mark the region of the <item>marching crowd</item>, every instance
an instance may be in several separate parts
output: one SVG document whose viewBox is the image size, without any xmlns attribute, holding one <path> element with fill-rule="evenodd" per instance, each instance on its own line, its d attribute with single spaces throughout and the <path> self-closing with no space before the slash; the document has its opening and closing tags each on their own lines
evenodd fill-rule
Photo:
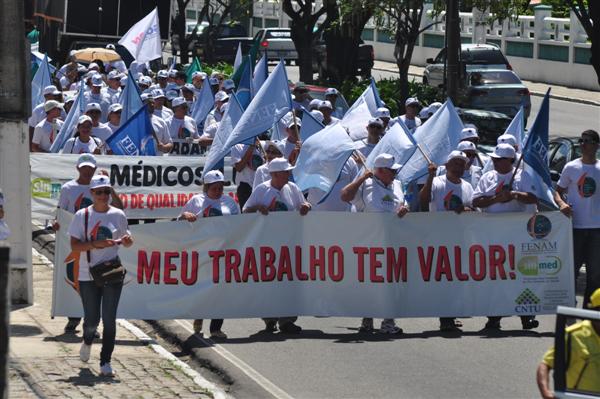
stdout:
<svg viewBox="0 0 600 399">
<path fill-rule="evenodd" d="M 224 193 L 225 177 L 219 169 L 204 173 L 202 192 L 192 197 L 182 210 L 179 219 L 194 222 L 200 218 L 258 212 L 267 216 L 270 212 L 293 211 L 305 215 L 309 212 L 324 211 L 389 213 L 391 217 L 402 217 L 413 211 L 446 212 L 536 212 L 537 202 L 532 177 L 525 171 L 521 162 L 519 142 L 510 134 L 500 135 L 489 160 L 478 150 L 478 132 L 474 125 L 462 129 L 460 143 L 448 156 L 445 165 L 430 164 L 427 175 L 418 181 L 412 196 L 416 201 L 408 202 L 404 186 L 396 177 L 401 166 L 391 154 L 381 153 L 375 158 L 371 171 L 364 162 L 391 126 L 400 119 L 412 133 L 442 106 L 438 102 L 423 108 L 417 99 L 411 97 L 405 102 L 406 114 L 392 119 L 388 108 L 379 108 L 364 128 L 365 138 L 356 143 L 356 151 L 347 161 L 331 191 L 325 199 L 318 188 L 303 192 L 293 181 L 293 170 L 302 148 L 300 136 L 302 125 L 299 114 L 308 112 L 325 126 L 337 123 L 343 116 L 336 104 L 340 93 L 334 88 L 327 89 L 324 100 L 312 99 L 305 85 L 300 82 L 292 90 L 293 110 L 279 122 L 286 135 L 282 140 L 273 140 L 263 134 L 251 144 L 238 144 L 230 151 L 237 186 L 235 199 Z M 78 177 L 62 186 L 58 207 L 76 215 L 68 229 L 73 250 L 81 252 L 79 285 L 84 311 L 84 341 L 80 353 L 83 360 L 88 361 L 92 342 L 101 316 L 104 326 L 101 360 L 102 374 L 113 375 L 110 361 L 114 343 L 114 322 L 122 285 L 122 267 L 118 261 L 118 245 L 130 246 L 132 242 L 122 204 L 106 175 L 96 173 L 96 161 L 93 154 L 111 154 L 105 140 L 121 125 L 119 96 L 127 78 L 120 66 L 92 62 L 87 67 L 71 62 L 58 69 L 61 76 L 58 86 L 47 86 L 43 91 L 45 102 L 33 110 L 29 123 L 32 135 L 31 151 L 48 152 L 73 102 L 73 91 L 83 79 L 85 90 L 85 114 L 78 118 L 76 135 L 69 140 L 60 152 L 81 154 L 77 165 Z M 187 74 L 174 70 L 161 70 L 155 73 L 135 64 L 132 69 L 151 119 L 157 154 L 168 154 L 173 146 L 173 139 L 186 139 L 205 147 L 211 144 L 236 84 L 221 73 L 194 72 L 191 83 L 186 83 Z M 596 189 L 600 180 L 600 165 L 596 158 L 600 137 L 596 131 L 586 130 L 580 136 L 582 157 L 565 165 L 554 196 L 561 212 L 573 219 L 576 276 L 585 263 L 587 282 L 584 304 L 588 304 L 595 289 L 600 288 L 600 203 Z M 200 89 L 209 84 L 214 97 L 214 107 L 204 121 L 193 120 L 190 113 Z M 264 319 L 266 331 L 298 334 L 301 330 L 294 315 L 274 315 Z M 402 330 L 393 319 L 384 319 L 378 331 L 385 334 L 400 334 Z M 460 331 L 462 323 L 454 318 L 441 318 L 441 331 Z M 210 337 L 224 339 L 228 336 L 222 331 L 223 319 L 210 322 Z M 520 317 L 523 329 L 534 329 L 540 324 L 532 315 Z M 364 317 L 358 331 L 365 333 L 375 332 L 373 318 Z M 501 329 L 501 317 L 488 317 L 485 329 Z M 73 332 L 80 320 L 70 319 L 65 329 Z M 202 329 L 202 320 L 195 320 L 194 329 L 198 334 Z M 103 274 L 98 279 L 92 270 L 102 268 Z M 66 97 L 58 87 L 70 93 Z"/>
</svg>

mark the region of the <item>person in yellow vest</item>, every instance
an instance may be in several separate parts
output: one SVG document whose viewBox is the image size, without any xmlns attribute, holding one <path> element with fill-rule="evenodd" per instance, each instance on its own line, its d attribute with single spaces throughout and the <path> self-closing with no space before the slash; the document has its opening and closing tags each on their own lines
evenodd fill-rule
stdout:
<svg viewBox="0 0 600 399">
<path fill-rule="evenodd" d="M 600 320 L 585 320 L 566 327 L 566 356 L 567 360 L 566 369 L 566 382 L 568 390 L 575 390 L 588 393 L 600 394 Z M 545 354 L 537 370 L 537 382 L 542 398 L 554 398 L 554 394 L 549 387 L 549 372 L 554 366 L 555 348 L 551 347 Z M 588 309 L 600 311 L 600 289 L 596 289 L 590 298 Z"/>
</svg>

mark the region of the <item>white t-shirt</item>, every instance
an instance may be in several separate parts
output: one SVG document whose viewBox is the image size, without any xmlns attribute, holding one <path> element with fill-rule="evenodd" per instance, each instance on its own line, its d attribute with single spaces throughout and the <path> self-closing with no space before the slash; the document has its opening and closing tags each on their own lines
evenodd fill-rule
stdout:
<svg viewBox="0 0 600 399">
<path fill-rule="evenodd" d="M 482 176 L 476 188 L 473 193 L 473 200 L 480 197 L 487 196 L 491 196 L 500 193 L 510 182 L 515 169 L 506 174 L 500 174 L 495 170 L 487 172 Z M 496 203 L 491 205 L 486 208 L 480 208 L 484 212 L 494 213 L 511 212 L 524 212 L 528 209 L 527 204 L 514 200 L 504 203 Z M 525 172 L 519 171 L 516 175 L 511 191 L 516 191 L 534 193 L 531 177 Z"/>
<path fill-rule="evenodd" d="M 69 235 L 81 241 L 88 241 L 92 241 L 108 239 L 119 239 L 124 235 L 129 233 L 127 219 L 123 211 L 111 206 L 107 212 L 102 213 L 94 211 L 92 207 L 81 209 L 77 211 L 68 231 Z M 113 246 L 102 249 L 92 249 L 90 253 L 91 266 L 99 263 L 113 259 L 118 255 L 119 246 Z M 92 278 L 89 273 L 89 266 L 87 259 L 86 252 L 82 252 L 80 255 L 79 281 L 90 281 Z M 85 230 L 85 209 L 89 209 L 88 224 L 88 230 L 86 234 Z"/>
<path fill-rule="evenodd" d="M 406 118 L 406 114 L 398 117 L 407 127 L 411 133 L 414 133 L 416 129 L 420 126 L 421 126 L 422 122 L 419 117 L 415 117 L 415 118 L 411 120 Z"/>
<path fill-rule="evenodd" d="M 60 153 L 73 154 L 94 153 L 97 147 L 101 147 L 103 143 L 102 140 L 96 137 L 91 137 L 87 143 L 82 142 L 79 137 L 73 137 L 68 139 Z"/>
<path fill-rule="evenodd" d="M 47 115 L 46 111 L 44 109 L 44 103 L 41 103 L 32 110 L 32 113 L 28 120 L 28 126 L 35 128 L 42 120 L 46 119 Z M 66 118 L 66 113 L 63 109 L 59 118 L 64 121 Z"/>
<path fill-rule="evenodd" d="M 151 123 L 154 131 L 158 139 L 161 144 L 167 144 L 172 143 L 172 138 L 169 132 L 168 124 L 161 118 L 153 114 L 152 113 L 151 118 Z M 157 155 L 162 153 L 158 151 L 158 143 L 155 143 L 156 145 L 155 151 Z"/>
<path fill-rule="evenodd" d="M 63 121 L 56 119 L 54 123 L 48 122 L 47 119 L 44 119 L 36 125 L 34 131 L 32 142 L 40 146 L 41 149 L 45 151 L 49 151 L 51 146 L 59 131 L 63 124 Z"/>
<path fill-rule="evenodd" d="M 186 116 L 182 119 L 179 119 L 174 116 L 167 121 L 166 121 L 171 138 L 180 138 L 182 139 L 190 137 L 194 139 L 200 138 L 198 134 L 196 124 L 193 118 Z"/>
<path fill-rule="evenodd" d="M 235 215 L 240 213 L 239 206 L 234 199 L 227 195 L 223 195 L 217 200 L 209 198 L 204 192 L 193 196 L 185 205 L 182 209 L 181 213 L 190 212 L 200 217 L 207 217 L 229 215 Z"/>
<path fill-rule="evenodd" d="M 168 108 L 164 106 L 160 109 L 156 109 L 155 107 L 154 114 L 155 115 L 161 118 L 166 121 L 171 118 L 173 117 L 173 111 Z"/>
<path fill-rule="evenodd" d="M 296 147 L 296 143 L 288 140 L 288 136 L 282 140 L 284 148 L 283 149 L 283 157 L 289 160 L 289 158 L 292 152 Z"/>
<path fill-rule="evenodd" d="M 246 183 L 252 186 L 253 184 L 256 171 L 264 162 L 260 151 L 258 148 L 254 148 L 252 156 L 249 162 L 244 167 L 242 170 L 236 173 L 236 181 L 238 184 L 242 182 Z M 249 146 L 245 144 L 236 144 L 231 151 L 231 159 L 233 164 L 236 164 L 241 161 L 248 150 Z"/>
<path fill-rule="evenodd" d="M 578 229 L 589 228 L 600 228 L 600 194 L 598 190 L 600 183 L 600 160 L 593 164 L 584 164 L 580 158 L 570 162 L 565 165 L 558 183 L 560 187 L 567 190 L 567 202 L 573 207 L 573 227 Z"/>
<path fill-rule="evenodd" d="M 324 193 L 322 190 L 315 188 L 308 189 L 308 201 L 311 203 L 313 211 L 350 211 L 351 207 L 350 203 L 341 200 L 341 190 L 348 184 L 355 180 L 359 173 L 358 167 L 354 159 L 350 157 L 343 167 L 338 179 L 334 184 L 329 194 L 322 203 L 318 203 Z"/>
<path fill-rule="evenodd" d="M 120 98 L 121 93 L 121 89 L 120 88 L 116 89 L 111 89 L 113 88 L 108 87 L 105 92 L 108 97 L 110 104 L 118 103 Z"/>
<path fill-rule="evenodd" d="M 289 182 L 279 190 L 271 186 L 271 179 L 257 186 L 253 191 L 247 202 L 244 204 L 244 210 L 254 206 L 262 205 L 267 207 L 271 212 L 276 211 L 288 211 L 299 210 L 301 205 L 305 202 L 304 196 L 298 186 L 291 182 Z"/>
<path fill-rule="evenodd" d="M 62 185 L 60 193 L 57 207 L 70 213 L 74 214 L 81 209 L 91 205 L 93 203 L 89 185 L 83 185 L 78 183 L 76 178 Z"/>
<path fill-rule="evenodd" d="M 106 140 L 114 133 L 108 125 L 109 124 L 99 123 L 97 127 L 92 127 L 91 135 L 96 137 L 102 140 L 102 142 L 106 142 Z"/>
<path fill-rule="evenodd" d="M 385 186 L 378 178 L 374 177 L 366 180 L 360 187 L 352 203 L 358 212 L 397 212 L 401 206 L 406 205 L 402 188 L 402 183 L 398 180 L 394 180 L 389 186 Z"/>
<path fill-rule="evenodd" d="M 100 121 L 104 124 L 107 120 L 108 114 L 108 110 L 111 104 L 111 100 L 109 95 L 105 92 L 101 91 L 99 94 L 95 94 L 90 91 L 84 93 L 84 101 L 85 105 L 92 103 L 98 103 L 101 108 L 101 114 Z"/>
<path fill-rule="evenodd" d="M 366 160 L 370 154 L 374 148 L 375 148 L 376 144 L 368 143 L 366 139 L 364 139 L 357 143 L 356 148 L 365 158 Z"/>
<path fill-rule="evenodd" d="M 214 109 L 206 116 L 204 123 L 204 134 L 213 137 L 218 127 L 218 125 L 221 121 L 224 114 Z"/>
<path fill-rule="evenodd" d="M 118 130 L 120 126 L 116 125 L 111 124 L 113 123 L 108 122 L 107 125 L 111 130 L 113 133 L 117 131 Z"/>
<path fill-rule="evenodd" d="M 470 207 L 472 201 L 473 189 L 469 183 L 462 179 L 460 183 L 458 184 L 453 183 L 448 180 L 446 175 L 438 176 L 433 179 L 429 207 L 429 212 L 446 211 L 454 211 L 457 209 L 463 209 L 463 206 Z"/>
<path fill-rule="evenodd" d="M 470 168 L 465 171 L 461 178 L 469 183 L 474 190 L 477 186 L 477 185 L 483 174 L 481 167 L 475 165 L 471 165 Z M 446 169 L 445 165 L 442 165 L 437 168 L 436 176 L 446 176 Z"/>
<path fill-rule="evenodd" d="M 268 163 L 265 163 L 257 168 L 257 169 L 254 176 L 253 185 L 252 183 L 253 190 L 259 185 L 271 179 L 271 176 L 268 170 Z"/>
</svg>

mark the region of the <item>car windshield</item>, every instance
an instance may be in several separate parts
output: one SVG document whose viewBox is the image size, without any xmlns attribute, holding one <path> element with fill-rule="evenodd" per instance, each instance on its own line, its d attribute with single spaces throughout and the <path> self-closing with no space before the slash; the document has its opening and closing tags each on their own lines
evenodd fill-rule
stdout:
<svg viewBox="0 0 600 399">
<path fill-rule="evenodd" d="M 521 82 L 519 78 L 513 73 L 509 71 L 483 71 L 479 72 L 474 72 L 470 74 L 470 84 L 473 86 L 478 86 L 498 84 L 520 84 Z"/>
<path fill-rule="evenodd" d="M 464 125 L 465 124 L 469 123 L 477 126 L 478 134 L 480 139 L 478 147 L 485 152 L 492 152 L 497 142 L 497 138 L 505 132 L 512 119 L 504 114 L 479 110 L 461 109 L 459 115 Z"/>
<path fill-rule="evenodd" d="M 277 39 L 284 38 L 291 38 L 291 31 L 287 30 L 269 30 L 268 32 L 267 30 L 265 37 L 266 39 L 273 38 Z"/>
<path fill-rule="evenodd" d="M 502 64 L 502 65 L 506 64 L 506 60 L 502 54 L 499 50 L 485 49 L 487 50 L 475 50 L 471 51 L 469 50 L 461 52 L 462 61 L 468 64 L 480 64 L 485 65 Z"/>
<path fill-rule="evenodd" d="M 240 25 L 222 25 L 221 28 L 220 37 L 241 37 L 246 35 L 246 33 L 244 27 Z"/>
</svg>

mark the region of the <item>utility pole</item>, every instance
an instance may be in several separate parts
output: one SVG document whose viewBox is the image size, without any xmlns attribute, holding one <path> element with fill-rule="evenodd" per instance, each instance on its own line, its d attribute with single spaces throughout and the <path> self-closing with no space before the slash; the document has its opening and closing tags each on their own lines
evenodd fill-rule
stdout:
<svg viewBox="0 0 600 399">
<path fill-rule="evenodd" d="M 11 235 L 8 240 L 11 246 L 10 259 L 11 298 L 14 303 L 33 304 L 31 256 L 31 191 L 29 157 L 29 134 L 25 121 L 31 111 L 30 84 L 29 44 L 25 37 L 24 14 L 24 2 L 20 0 L 2 0 L 0 4 L 0 186 L 4 194 L 5 202 L 4 206 L 5 220 L 11 230 Z"/>
<path fill-rule="evenodd" d="M 10 311 L 8 289 L 9 265 L 9 249 L 3 241 L 0 241 L 0 325 L 0 399 L 8 398 L 8 350 L 10 333 L 9 330 L 9 319 Z"/>
<path fill-rule="evenodd" d="M 459 57 L 461 45 L 460 34 L 459 4 L 459 0 L 447 0 L 446 13 L 446 31 L 447 53 L 447 66 L 446 70 L 447 76 L 446 80 L 447 84 L 447 96 L 451 99 L 454 104 L 457 104 L 460 73 Z"/>
</svg>

